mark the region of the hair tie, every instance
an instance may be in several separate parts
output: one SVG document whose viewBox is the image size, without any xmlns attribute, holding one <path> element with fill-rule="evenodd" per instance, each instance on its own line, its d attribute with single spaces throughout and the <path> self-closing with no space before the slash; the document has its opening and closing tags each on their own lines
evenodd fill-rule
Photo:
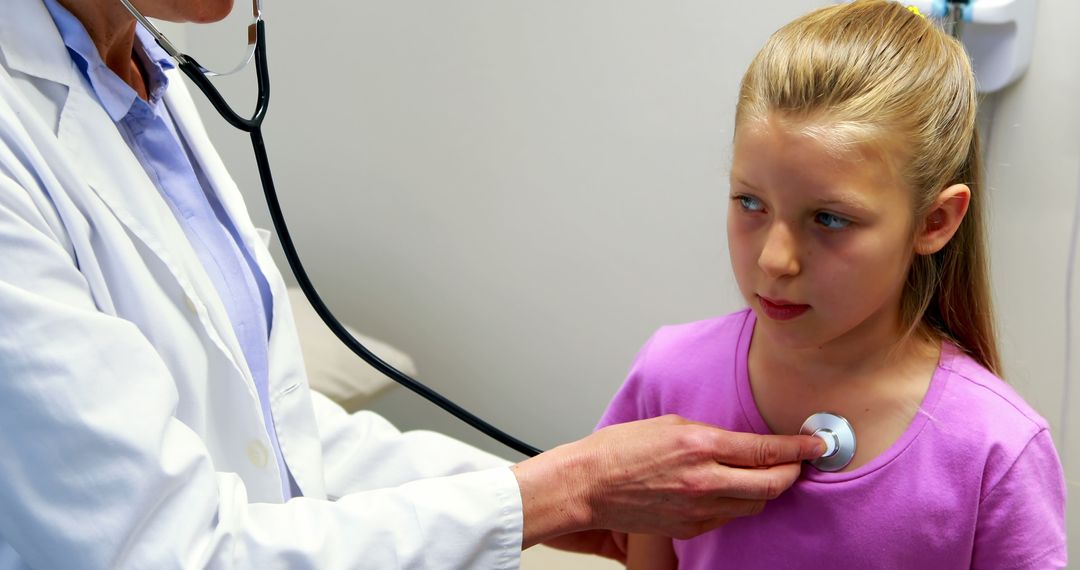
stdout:
<svg viewBox="0 0 1080 570">
<path fill-rule="evenodd" d="M 909 11 L 918 16 L 921 18 L 925 19 L 927 17 L 926 16 L 922 14 L 917 6 L 915 6 L 911 5 L 906 7 Z"/>
</svg>

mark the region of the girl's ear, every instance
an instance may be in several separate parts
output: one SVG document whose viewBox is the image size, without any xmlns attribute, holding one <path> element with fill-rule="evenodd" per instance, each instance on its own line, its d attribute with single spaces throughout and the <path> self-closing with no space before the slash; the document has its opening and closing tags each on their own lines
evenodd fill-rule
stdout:
<svg viewBox="0 0 1080 570">
<path fill-rule="evenodd" d="M 963 184 L 955 184 L 943 190 L 938 196 L 921 222 L 921 226 L 915 240 L 915 252 L 920 255 L 930 255 L 942 249 L 954 235 L 968 210 L 971 194 L 969 187 Z"/>
</svg>

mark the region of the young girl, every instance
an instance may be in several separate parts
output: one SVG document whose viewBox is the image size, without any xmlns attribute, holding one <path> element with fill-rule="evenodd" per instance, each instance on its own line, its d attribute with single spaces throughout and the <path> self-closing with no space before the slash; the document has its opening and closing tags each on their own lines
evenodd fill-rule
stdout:
<svg viewBox="0 0 1080 570">
<path fill-rule="evenodd" d="M 808 416 L 825 410 L 846 417 L 854 428 L 858 447 L 852 462 L 840 472 L 825 472 L 804 464 L 802 479 L 755 517 L 736 520 L 691 540 L 630 536 L 629 568 L 1057 568 L 1066 565 L 1063 473 L 1045 421 L 999 378 L 1000 363 L 993 326 L 982 210 L 986 207 L 976 123 L 975 79 L 962 46 L 918 14 L 897 3 L 871 0 L 822 8 L 785 26 L 770 38 L 744 75 L 737 107 L 728 226 L 730 256 L 736 279 L 749 308 L 729 316 L 660 329 L 641 351 L 626 382 L 603 417 L 600 426 L 671 413 L 741 432 L 795 434 Z"/>
</svg>

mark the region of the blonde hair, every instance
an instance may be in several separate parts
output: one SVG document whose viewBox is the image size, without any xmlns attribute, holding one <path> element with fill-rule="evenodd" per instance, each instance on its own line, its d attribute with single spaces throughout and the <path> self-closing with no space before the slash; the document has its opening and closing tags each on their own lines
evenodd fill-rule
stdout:
<svg viewBox="0 0 1080 570">
<path fill-rule="evenodd" d="M 779 29 L 756 56 L 742 79 L 736 115 L 736 129 L 750 120 L 779 119 L 785 123 L 803 125 L 803 131 L 835 149 L 881 149 L 913 192 L 912 238 L 940 192 L 953 184 L 966 184 L 971 190 L 970 208 L 951 241 L 935 254 L 914 256 L 901 302 L 901 319 L 908 332 L 949 339 L 992 372 L 1001 373 L 991 300 L 984 216 L 985 191 L 976 121 L 976 88 L 970 62 L 961 44 L 926 19 L 894 1 L 863 0 L 816 10 Z"/>
</svg>

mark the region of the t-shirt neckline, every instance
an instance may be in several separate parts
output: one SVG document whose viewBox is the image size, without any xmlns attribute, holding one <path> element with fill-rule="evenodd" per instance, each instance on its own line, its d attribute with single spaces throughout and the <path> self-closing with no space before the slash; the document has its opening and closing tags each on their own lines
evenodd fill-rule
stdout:
<svg viewBox="0 0 1080 570">
<path fill-rule="evenodd" d="M 908 448 L 927 424 L 939 401 L 948 379 L 948 362 L 954 358 L 957 350 L 950 342 L 942 342 L 940 357 L 926 394 L 912 422 L 898 440 L 886 450 L 870 461 L 851 471 L 845 472 L 829 472 L 821 471 L 808 464 L 803 468 L 803 479 L 825 483 L 835 483 L 853 480 L 868 475 L 889 464 Z M 770 435 L 773 433 L 762 417 L 754 399 L 749 380 L 748 365 L 748 354 L 756 317 L 752 309 L 746 309 L 743 325 L 736 345 L 735 364 L 735 381 L 737 393 L 745 418 L 756 434 Z"/>
</svg>

